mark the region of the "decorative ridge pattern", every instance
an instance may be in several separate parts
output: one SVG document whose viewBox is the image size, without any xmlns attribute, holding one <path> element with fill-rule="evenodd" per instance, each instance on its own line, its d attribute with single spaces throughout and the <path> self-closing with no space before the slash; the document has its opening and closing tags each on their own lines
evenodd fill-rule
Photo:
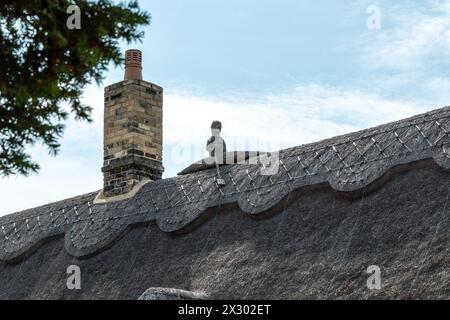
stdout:
<svg viewBox="0 0 450 320">
<path fill-rule="evenodd" d="M 85 257 L 96 253 L 113 244 L 131 225 L 154 221 L 163 232 L 172 232 L 180 230 L 192 223 L 208 209 L 222 204 L 237 203 L 243 211 L 255 216 L 274 207 L 292 191 L 299 188 L 326 183 L 339 192 L 352 192 L 362 189 L 377 180 L 394 167 L 430 158 L 443 168 L 450 169 L 450 106 L 407 119 L 306 145 L 280 151 L 278 160 L 279 170 L 275 175 L 263 175 L 261 165 L 245 164 L 221 166 L 221 174 L 227 183 L 223 188 L 216 184 L 216 170 L 208 170 L 145 184 L 133 198 L 117 202 L 93 205 L 93 201 L 97 193 L 91 193 L 70 199 L 27 210 L 0 218 L 0 260 L 6 261 L 19 259 L 30 253 L 47 238 L 65 235 L 65 247 L 68 253 L 76 257 Z"/>
</svg>

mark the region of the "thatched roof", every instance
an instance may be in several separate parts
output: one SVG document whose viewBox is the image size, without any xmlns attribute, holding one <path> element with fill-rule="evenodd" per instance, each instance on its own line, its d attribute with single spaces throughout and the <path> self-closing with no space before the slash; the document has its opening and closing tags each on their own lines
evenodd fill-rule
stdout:
<svg viewBox="0 0 450 320">
<path fill-rule="evenodd" d="M 221 166 L 221 174 L 227 184 L 221 188 L 216 182 L 216 169 L 204 170 L 146 184 L 133 198 L 113 203 L 92 204 L 97 192 L 17 213 L 0 218 L 0 282 L 0 298 L 19 297 L 50 298 L 138 298 L 148 287 L 163 287 L 203 292 L 213 298 L 268 298 L 411 297 L 448 297 L 448 271 L 450 239 L 447 233 L 449 222 L 446 204 L 449 175 L 444 169 L 450 168 L 450 106 L 404 120 L 311 144 L 279 151 L 278 173 L 268 176 L 260 164 L 238 164 Z M 80 264 L 85 275 L 85 288 L 79 292 L 68 292 L 64 285 L 65 265 Z M 369 292 L 365 286 L 365 269 L 370 265 L 379 265 L 384 272 L 384 289 L 377 293 Z M 27 290 L 24 280 L 33 284 Z"/>
</svg>

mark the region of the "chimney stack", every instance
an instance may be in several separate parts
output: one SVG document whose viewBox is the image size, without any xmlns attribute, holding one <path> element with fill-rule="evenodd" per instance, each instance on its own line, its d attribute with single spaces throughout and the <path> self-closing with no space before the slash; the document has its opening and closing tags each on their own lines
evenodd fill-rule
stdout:
<svg viewBox="0 0 450 320">
<path fill-rule="evenodd" d="M 102 169 L 104 180 L 103 197 L 107 198 L 113 196 L 125 194 L 132 190 L 135 185 L 144 180 L 156 180 L 161 179 L 164 169 L 162 165 L 162 143 L 163 89 L 159 86 L 142 80 L 142 53 L 138 50 L 127 50 L 126 55 L 125 76 L 123 81 L 112 85 L 105 88 L 104 137 L 104 165 Z"/>
</svg>

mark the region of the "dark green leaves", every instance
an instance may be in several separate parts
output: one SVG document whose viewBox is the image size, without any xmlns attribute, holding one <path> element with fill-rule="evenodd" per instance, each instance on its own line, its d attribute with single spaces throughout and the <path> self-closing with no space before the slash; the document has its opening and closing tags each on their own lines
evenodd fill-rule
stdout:
<svg viewBox="0 0 450 320">
<path fill-rule="evenodd" d="M 118 65 L 123 63 L 122 53 L 119 46 L 120 41 L 132 42 L 142 39 L 143 33 L 139 28 L 150 23 L 150 15 L 140 10 L 137 1 L 114 3 L 108 0 L 90 1 L 84 0 L 74 1 L 52 0 L 3 0 L 0 9 L 0 175 L 19 174 L 28 174 L 39 169 L 26 152 L 26 147 L 40 142 L 49 148 L 50 154 L 57 154 L 59 147 L 59 142 L 68 114 L 63 105 L 68 105 L 71 113 L 79 120 L 90 121 L 92 107 L 81 104 L 80 98 L 84 88 L 93 81 L 100 83 L 110 62 Z M 68 6 L 74 4 L 79 5 L 81 14 L 81 29 L 68 30 L 66 23 L 69 16 L 66 12 Z"/>
</svg>

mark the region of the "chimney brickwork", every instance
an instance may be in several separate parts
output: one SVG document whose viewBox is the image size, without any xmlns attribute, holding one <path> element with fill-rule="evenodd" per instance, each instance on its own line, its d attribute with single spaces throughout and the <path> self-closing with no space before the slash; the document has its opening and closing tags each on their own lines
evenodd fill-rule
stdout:
<svg viewBox="0 0 450 320">
<path fill-rule="evenodd" d="M 136 56 L 139 64 L 132 60 L 131 71 L 128 59 L 126 63 L 125 74 L 125 80 L 105 88 L 104 133 L 104 165 L 102 169 L 104 176 L 104 184 L 103 193 L 105 197 L 120 195 L 129 192 L 136 184 L 145 179 L 156 180 L 161 179 L 163 171 L 162 160 L 162 148 L 163 130 L 162 126 L 163 112 L 163 89 L 159 86 L 142 80 L 141 67 L 141 52 Z M 129 50 L 126 55 L 127 59 L 130 51 L 135 52 L 137 50 Z"/>
</svg>

